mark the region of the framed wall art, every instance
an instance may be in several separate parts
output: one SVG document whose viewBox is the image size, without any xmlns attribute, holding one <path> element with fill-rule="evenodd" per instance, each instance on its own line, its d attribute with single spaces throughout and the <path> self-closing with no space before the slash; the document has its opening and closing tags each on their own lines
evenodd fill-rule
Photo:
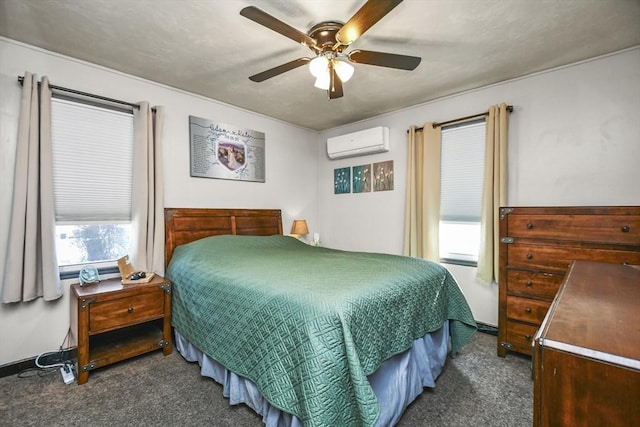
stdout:
<svg viewBox="0 0 640 427">
<path fill-rule="evenodd" d="M 343 194 L 351 192 L 351 181 L 350 174 L 351 168 L 349 167 L 334 169 L 334 194 Z"/>
<path fill-rule="evenodd" d="M 199 177 L 258 182 L 265 182 L 265 134 L 261 132 L 220 123 L 189 115 L 190 143 L 190 173 L 192 177 Z"/>
<path fill-rule="evenodd" d="M 371 164 L 366 164 L 368 165 L 353 166 L 352 171 L 352 183 L 353 193 L 371 192 Z"/>
<path fill-rule="evenodd" d="M 373 166 L 373 191 L 388 191 L 394 189 L 394 171 L 393 160 L 389 161 L 374 163 Z"/>
</svg>

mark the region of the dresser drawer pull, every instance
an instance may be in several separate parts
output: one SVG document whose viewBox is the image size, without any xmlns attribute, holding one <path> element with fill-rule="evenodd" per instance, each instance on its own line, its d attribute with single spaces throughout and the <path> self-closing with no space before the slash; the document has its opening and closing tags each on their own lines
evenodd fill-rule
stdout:
<svg viewBox="0 0 640 427">
<path fill-rule="evenodd" d="M 621 229 L 623 233 L 624 232 L 626 233 L 630 231 L 630 227 L 625 225 L 625 227 L 624 225 Z"/>
<path fill-rule="evenodd" d="M 531 313 L 532 311 L 533 310 L 529 307 L 526 307 L 525 310 L 526 313 Z"/>
<path fill-rule="evenodd" d="M 133 313 L 134 309 L 132 306 L 129 306 L 127 310 L 128 312 L 129 313 Z"/>
<path fill-rule="evenodd" d="M 527 223 L 526 228 L 528 229 L 532 229 L 534 227 L 533 223 Z"/>
<path fill-rule="evenodd" d="M 525 334 L 525 338 L 528 342 L 529 341 L 531 340 L 531 335 L 527 334 L 526 336 Z"/>
<path fill-rule="evenodd" d="M 531 253 L 527 253 L 526 256 L 527 259 L 530 260 L 533 258 L 533 254 Z"/>
<path fill-rule="evenodd" d="M 531 281 L 527 281 L 526 284 L 527 287 L 531 287 L 533 286 L 533 282 Z"/>
</svg>

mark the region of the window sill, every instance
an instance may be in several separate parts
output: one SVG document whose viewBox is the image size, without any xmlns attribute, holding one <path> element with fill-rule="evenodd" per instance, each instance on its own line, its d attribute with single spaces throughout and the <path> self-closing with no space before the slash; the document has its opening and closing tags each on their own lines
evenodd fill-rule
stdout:
<svg viewBox="0 0 640 427">
<path fill-rule="evenodd" d="M 69 270 L 60 272 L 60 280 L 75 279 L 79 278 L 80 268 L 76 270 Z M 120 274 L 117 266 L 111 266 L 109 267 L 104 267 L 98 268 L 98 274 L 102 277 L 107 275 L 116 274 Z"/>
<path fill-rule="evenodd" d="M 477 261 L 462 260 L 456 259 L 444 258 L 440 258 L 440 263 L 457 265 L 471 267 L 477 267 Z"/>
</svg>

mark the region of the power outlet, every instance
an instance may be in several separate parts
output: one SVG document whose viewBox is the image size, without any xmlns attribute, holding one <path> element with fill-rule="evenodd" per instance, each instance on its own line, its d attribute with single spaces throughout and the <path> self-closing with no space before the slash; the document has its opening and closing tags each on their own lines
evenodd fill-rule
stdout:
<svg viewBox="0 0 640 427">
<path fill-rule="evenodd" d="M 73 369 L 73 365 L 72 365 L 68 363 L 61 367 L 60 369 L 61 375 L 65 384 L 70 384 L 74 382 L 75 380 L 75 375 Z"/>
</svg>

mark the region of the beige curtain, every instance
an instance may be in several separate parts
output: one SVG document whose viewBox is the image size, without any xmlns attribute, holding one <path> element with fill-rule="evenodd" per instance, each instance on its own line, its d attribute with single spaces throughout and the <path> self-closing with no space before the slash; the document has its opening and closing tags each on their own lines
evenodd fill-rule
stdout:
<svg viewBox="0 0 640 427">
<path fill-rule="evenodd" d="M 132 211 L 133 239 L 131 251 L 131 263 L 136 269 L 164 273 L 164 218 L 162 140 L 163 118 L 163 107 L 157 107 L 151 108 L 148 102 L 141 102 L 139 110 L 134 110 L 134 157 L 132 203 Z"/>
<path fill-rule="evenodd" d="M 404 254 L 429 260 L 439 262 L 439 229 L 440 207 L 440 169 L 441 131 L 439 127 L 434 129 L 432 123 L 425 123 L 422 130 L 410 127 L 408 138 L 407 177 L 407 186 L 405 212 Z"/>
<path fill-rule="evenodd" d="M 485 159 L 484 182 L 481 213 L 481 236 L 479 256 L 477 267 L 477 279 L 489 283 L 498 281 L 499 263 L 499 208 L 507 204 L 507 153 L 508 131 L 508 113 L 507 104 L 503 103 L 498 106 L 493 106 L 489 108 L 486 124 L 486 140 Z"/>
<path fill-rule="evenodd" d="M 55 225 L 51 138 L 51 92 L 47 77 L 43 77 L 39 92 L 37 77 L 30 73 L 25 73 L 23 84 L 19 123 L 11 216 L 4 273 L 2 280 L 1 301 L 5 303 L 28 301 L 41 297 L 48 301 L 59 298 L 63 293 L 60 281 L 55 244 Z"/>
</svg>

